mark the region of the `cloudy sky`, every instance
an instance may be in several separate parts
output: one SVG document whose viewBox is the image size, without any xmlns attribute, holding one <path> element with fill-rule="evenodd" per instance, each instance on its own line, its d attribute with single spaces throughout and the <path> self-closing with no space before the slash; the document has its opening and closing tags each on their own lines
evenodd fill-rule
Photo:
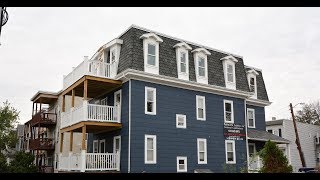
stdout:
<svg viewBox="0 0 320 180">
<path fill-rule="evenodd" d="M 320 58 L 319 54 L 320 40 L 320 8 L 18 8 L 10 7 L 6 9 L 9 14 L 9 21 L 3 28 L 1 36 L 0 57 L 0 102 L 7 100 L 20 111 L 20 122 L 24 123 L 31 118 L 32 104 L 30 99 L 38 90 L 59 91 L 62 87 L 62 81 L 63 75 L 68 74 L 72 68 L 80 63 L 85 55 L 91 57 L 100 46 L 116 37 L 130 26 L 134 24 L 169 35 L 211 47 L 243 56 L 245 64 L 262 69 L 269 98 L 273 102 L 271 106 L 266 107 L 266 117 L 268 121 L 271 117 L 284 118 L 290 117 L 288 103 L 311 102 L 319 99 L 320 91 Z"/>
</svg>

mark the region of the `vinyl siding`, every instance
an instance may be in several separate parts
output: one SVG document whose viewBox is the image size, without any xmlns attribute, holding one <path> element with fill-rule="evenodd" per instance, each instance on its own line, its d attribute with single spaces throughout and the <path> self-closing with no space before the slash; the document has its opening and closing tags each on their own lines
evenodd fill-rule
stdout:
<svg viewBox="0 0 320 180">
<path fill-rule="evenodd" d="M 132 125 L 131 144 L 131 172 L 176 172 L 176 156 L 186 156 L 188 164 L 188 172 L 192 172 L 196 169 L 201 169 L 205 168 L 213 170 L 215 172 L 224 172 L 225 156 L 225 139 L 223 135 L 223 126 L 224 122 L 223 109 L 223 99 L 233 100 L 235 124 L 244 124 L 244 100 L 188 90 L 134 80 L 132 83 L 132 100 L 131 121 Z M 144 164 L 144 138 L 145 134 L 157 136 L 157 164 Z M 145 86 L 156 88 L 157 94 L 157 115 L 146 115 L 144 107 Z M 207 138 L 207 164 L 197 164 L 197 138 Z M 246 154 L 245 141 L 236 141 L 236 157 L 237 163 L 235 166 L 239 172 L 239 168 L 245 166 Z M 196 95 L 206 96 L 206 121 L 202 121 L 196 120 Z M 187 129 L 176 128 L 176 114 L 185 114 L 187 118 Z"/>
</svg>

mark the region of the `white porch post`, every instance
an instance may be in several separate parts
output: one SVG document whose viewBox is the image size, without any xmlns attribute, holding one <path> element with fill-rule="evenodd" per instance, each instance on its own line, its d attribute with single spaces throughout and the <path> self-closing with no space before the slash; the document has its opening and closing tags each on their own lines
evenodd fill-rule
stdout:
<svg viewBox="0 0 320 180">
<path fill-rule="evenodd" d="M 286 144 L 286 149 L 288 161 L 291 166 L 291 159 L 290 148 L 290 144 Z"/>
<path fill-rule="evenodd" d="M 59 153 L 58 166 L 58 171 L 61 171 L 61 163 L 62 153 Z"/>
<path fill-rule="evenodd" d="M 80 163 L 81 165 L 80 169 L 81 167 L 80 172 L 85 172 L 86 166 L 86 150 L 81 150 L 81 160 L 80 158 L 81 163 Z"/>
<path fill-rule="evenodd" d="M 71 163 L 72 165 L 72 153 L 73 152 L 69 151 L 68 162 L 68 171 L 69 171 L 73 170 L 70 168 L 72 168 Z"/>
<path fill-rule="evenodd" d="M 85 100 L 83 102 L 83 109 L 84 117 L 84 121 L 87 121 L 88 119 L 88 102 L 89 101 Z"/>
<path fill-rule="evenodd" d="M 120 155 L 119 150 L 116 154 L 116 165 L 117 171 L 120 171 Z"/>
</svg>

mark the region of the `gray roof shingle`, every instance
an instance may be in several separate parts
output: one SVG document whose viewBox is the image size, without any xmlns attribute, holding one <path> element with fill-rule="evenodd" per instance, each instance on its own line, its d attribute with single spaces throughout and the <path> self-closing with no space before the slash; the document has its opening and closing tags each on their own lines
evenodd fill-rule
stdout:
<svg viewBox="0 0 320 180">
<path fill-rule="evenodd" d="M 248 135 L 247 133 L 248 139 L 260 141 L 268 141 L 268 140 L 279 143 L 286 143 L 286 144 L 290 143 L 290 141 L 281 137 L 277 136 L 266 131 L 262 131 L 253 129 L 248 129 Z"/>
<path fill-rule="evenodd" d="M 130 68 L 135 70 L 144 71 L 143 46 L 143 41 L 140 36 L 151 31 L 142 30 L 132 26 L 131 28 L 119 37 L 123 42 L 120 54 L 118 73 Z M 162 38 L 163 42 L 159 44 L 159 74 L 162 75 L 178 78 L 176 60 L 176 53 L 175 48 L 173 48 L 174 45 L 181 42 L 175 39 L 166 37 L 160 34 L 156 34 L 161 38 Z M 215 85 L 225 87 L 225 83 L 222 63 L 220 59 L 230 54 L 228 54 L 221 51 L 215 51 L 211 49 L 206 49 L 212 54 L 207 57 L 208 63 L 208 84 Z M 243 60 L 240 56 L 234 56 L 238 61 L 235 68 L 236 74 L 236 89 L 242 91 L 248 92 L 249 88 L 246 75 L 246 71 Z M 261 70 L 259 72 L 259 76 L 257 76 L 258 95 L 258 99 L 264 100 L 268 100 L 268 97 L 264 83 Z M 189 81 L 196 81 L 194 62 L 193 54 L 189 50 Z M 201 47 L 193 44 L 188 44 L 194 49 Z"/>
</svg>

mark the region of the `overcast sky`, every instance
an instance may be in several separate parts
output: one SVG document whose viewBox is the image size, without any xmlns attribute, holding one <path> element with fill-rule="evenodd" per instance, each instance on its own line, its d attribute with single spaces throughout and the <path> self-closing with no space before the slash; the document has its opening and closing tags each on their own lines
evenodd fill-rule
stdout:
<svg viewBox="0 0 320 180">
<path fill-rule="evenodd" d="M 266 110 L 266 119 L 270 120 L 274 115 L 278 118 L 290 118 L 288 103 L 310 102 L 314 100 L 319 100 L 320 88 L 319 78 L 320 66 L 320 8 L 16 8 L 10 7 L 6 9 L 9 14 L 9 22 L 3 27 L 0 39 L 1 43 L 0 50 L 0 102 L 7 100 L 20 111 L 20 122 L 23 123 L 31 119 L 32 104 L 30 99 L 38 90 L 59 91 L 62 87 L 63 75 L 68 74 L 72 68 L 80 63 L 85 55 L 91 57 L 100 46 L 118 36 L 132 24 L 134 24 L 172 36 L 243 56 L 245 64 L 262 69 L 269 98 L 273 103 Z"/>
</svg>

